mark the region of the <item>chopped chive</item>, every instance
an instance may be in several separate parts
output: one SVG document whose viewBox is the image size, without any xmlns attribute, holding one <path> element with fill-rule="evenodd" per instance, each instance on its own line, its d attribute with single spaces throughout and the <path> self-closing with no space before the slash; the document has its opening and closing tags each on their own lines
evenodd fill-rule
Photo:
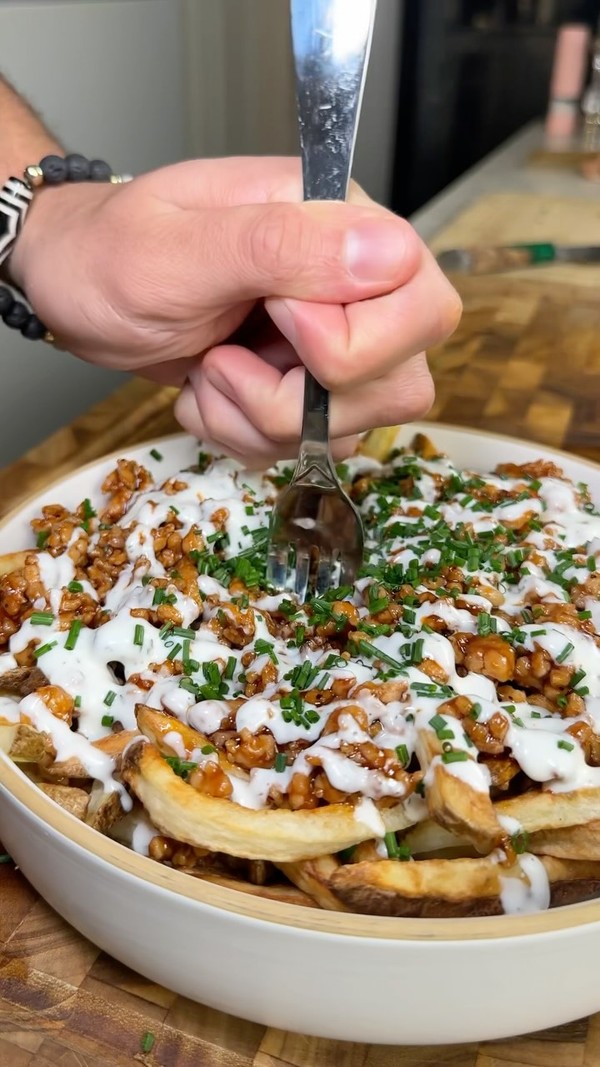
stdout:
<svg viewBox="0 0 600 1067">
<path fill-rule="evenodd" d="M 176 643 L 170 650 L 167 656 L 167 660 L 173 661 L 177 656 L 182 649 L 182 643 Z"/>
<path fill-rule="evenodd" d="M 575 748 L 574 744 L 563 739 L 560 739 L 557 743 L 557 747 L 563 750 L 567 751 L 571 751 Z"/>
<path fill-rule="evenodd" d="M 67 586 L 67 591 L 74 593 L 83 592 L 83 586 L 81 582 L 73 580 L 73 581 L 69 582 Z"/>
<path fill-rule="evenodd" d="M 563 663 L 566 658 L 574 651 L 574 645 L 569 642 L 563 649 L 560 654 L 556 658 L 556 663 L 559 664 Z"/>
<path fill-rule="evenodd" d="M 106 706 L 110 707 L 113 703 L 116 698 L 116 692 L 110 689 L 105 696 L 103 702 Z"/>
<path fill-rule="evenodd" d="M 588 695 L 590 691 L 587 686 L 583 686 L 573 690 L 577 695 L 583 698 Z"/>
<path fill-rule="evenodd" d="M 81 706 L 81 697 L 82 696 L 78 695 L 74 697 L 74 708 L 78 710 Z"/>
<path fill-rule="evenodd" d="M 208 743 L 203 745 L 200 750 L 203 755 L 208 755 L 216 752 L 216 747 L 212 744 Z"/>
<path fill-rule="evenodd" d="M 136 624 L 134 632 L 133 644 L 139 647 L 142 647 L 144 642 L 144 627 L 140 624 Z"/>
<path fill-rule="evenodd" d="M 407 746 L 404 744 L 400 744 L 395 748 L 396 755 L 399 761 L 403 767 L 409 766 L 410 758 Z"/>
<path fill-rule="evenodd" d="M 274 651 L 274 647 L 273 643 L 260 638 L 255 641 L 254 650 L 259 655 L 266 654 L 276 666 L 278 663 L 278 659 Z"/>
<path fill-rule="evenodd" d="M 592 618 L 592 612 L 588 610 L 584 611 L 580 611 L 577 613 L 580 620 L 584 621 L 589 619 Z"/>
<path fill-rule="evenodd" d="M 101 719 L 102 726 L 107 727 L 111 727 L 115 720 L 113 716 L 108 714 L 104 714 Z"/>
<path fill-rule="evenodd" d="M 48 626 L 51 625 L 55 618 L 53 612 L 38 611 L 32 613 L 30 617 L 30 622 L 34 625 L 44 625 Z"/>
<path fill-rule="evenodd" d="M 34 650 L 34 657 L 37 659 L 55 647 L 58 643 L 57 640 L 50 642 L 43 645 Z"/>
<path fill-rule="evenodd" d="M 0 864 L 6 864 L 12 862 L 12 857 L 7 853 L 0 853 Z"/>
<path fill-rule="evenodd" d="M 193 629 L 184 627 L 173 627 L 172 631 L 173 637 L 180 637 L 191 641 L 195 639 L 197 635 Z"/>
<path fill-rule="evenodd" d="M 596 560 L 595 556 L 589 556 L 587 559 L 587 568 L 590 572 L 594 572 L 596 569 Z"/>
<path fill-rule="evenodd" d="M 64 645 L 65 649 L 71 651 L 75 648 L 82 626 L 82 622 L 78 619 L 74 619 L 71 623 L 68 635 Z"/>
<path fill-rule="evenodd" d="M 163 456 L 156 448 L 152 448 L 150 451 L 150 455 L 156 460 L 158 461 L 162 461 L 163 457 Z"/>
<path fill-rule="evenodd" d="M 439 731 L 444 731 L 446 728 L 446 723 L 443 717 L 438 714 L 436 714 L 429 720 L 428 725 L 439 735 Z"/>
<path fill-rule="evenodd" d="M 394 859 L 398 857 L 398 844 L 395 832 L 390 831 L 384 834 L 384 841 L 389 858 Z"/>
<path fill-rule="evenodd" d="M 286 755 L 282 752 L 277 752 L 275 759 L 274 768 L 277 773 L 282 773 L 286 770 L 287 766 L 287 760 Z"/>
<path fill-rule="evenodd" d="M 154 1034 L 148 1031 L 149 1032 L 145 1032 L 141 1039 L 140 1046 L 142 1053 L 149 1053 L 152 1049 L 155 1042 L 155 1038 Z"/>
<path fill-rule="evenodd" d="M 482 709 L 480 703 L 474 703 L 471 708 L 469 712 L 469 717 L 476 721 L 481 713 Z"/>
<path fill-rule="evenodd" d="M 519 830 L 512 834 L 510 839 L 513 850 L 518 856 L 528 851 L 529 845 L 529 836 L 526 830 Z"/>
<path fill-rule="evenodd" d="M 442 762 L 446 764 L 457 762 L 462 762 L 468 760 L 469 758 L 468 754 L 464 751 L 457 750 L 459 751 L 448 751 L 442 752 L 441 757 Z"/>
<path fill-rule="evenodd" d="M 586 676 L 586 673 L 584 669 L 578 669 L 572 676 L 569 683 L 571 688 L 575 688 Z"/>
<path fill-rule="evenodd" d="M 83 502 L 82 506 L 84 519 L 86 522 L 97 515 L 96 511 L 93 507 L 89 498 L 86 498 Z"/>
<path fill-rule="evenodd" d="M 228 680 L 232 679 L 234 675 L 236 664 L 236 660 L 234 656 L 228 657 L 227 663 L 225 669 L 223 673 L 223 677 Z"/>
<path fill-rule="evenodd" d="M 36 545 L 38 549 L 44 549 L 47 541 L 50 535 L 50 530 L 43 530 L 38 532 L 36 539 Z"/>
</svg>

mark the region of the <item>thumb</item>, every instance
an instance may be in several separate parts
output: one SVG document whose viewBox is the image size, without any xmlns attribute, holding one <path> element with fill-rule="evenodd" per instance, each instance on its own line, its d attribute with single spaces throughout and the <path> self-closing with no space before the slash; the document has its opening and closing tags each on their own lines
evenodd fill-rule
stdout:
<svg viewBox="0 0 600 1067">
<path fill-rule="evenodd" d="M 206 302 L 252 300 L 264 297 L 286 297 L 330 303 L 349 303 L 390 292 L 410 279 L 420 263 L 422 247 L 418 238 L 408 223 L 384 209 L 330 202 L 243 205 L 193 212 L 194 222 L 190 223 L 190 212 L 185 211 L 179 244 L 185 265 L 184 279 L 197 292 L 200 281 Z"/>
</svg>

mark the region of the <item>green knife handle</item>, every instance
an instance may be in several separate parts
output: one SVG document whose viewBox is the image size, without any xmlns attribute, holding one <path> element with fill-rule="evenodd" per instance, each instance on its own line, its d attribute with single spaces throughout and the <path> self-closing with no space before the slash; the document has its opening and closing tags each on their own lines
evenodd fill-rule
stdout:
<svg viewBox="0 0 600 1067">
<path fill-rule="evenodd" d="M 522 243 L 511 246 L 515 248 L 529 253 L 529 263 L 534 264 L 552 262 L 556 257 L 556 249 L 554 244 L 550 243 Z"/>
</svg>

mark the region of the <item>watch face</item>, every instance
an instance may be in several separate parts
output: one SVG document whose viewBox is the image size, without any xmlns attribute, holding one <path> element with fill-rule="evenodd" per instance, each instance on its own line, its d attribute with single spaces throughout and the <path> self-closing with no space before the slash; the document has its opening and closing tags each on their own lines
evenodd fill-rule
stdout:
<svg viewBox="0 0 600 1067">
<path fill-rule="evenodd" d="M 0 264 L 6 259 L 12 248 L 13 244 L 25 217 L 33 196 L 32 192 L 21 180 L 11 177 L 0 190 Z"/>
</svg>

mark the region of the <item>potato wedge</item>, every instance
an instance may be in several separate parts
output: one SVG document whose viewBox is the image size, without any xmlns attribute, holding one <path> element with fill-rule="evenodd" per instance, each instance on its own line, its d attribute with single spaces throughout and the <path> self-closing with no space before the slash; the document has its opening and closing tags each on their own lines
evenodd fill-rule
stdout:
<svg viewBox="0 0 600 1067">
<path fill-rule="evenodd" d="M 77 818 L 81 820 L 85 819 L 89 801 L 89 794 L 84 790 L 78 787 L 42 782 L 38 783 L 40 790 L 57 803 L 65 810 L 71 813 Z"/>
<path fill-rule="evenodd" d="M 245 880 L 232 877 L 213 870 L 192 868 L 183 870 L 185 873 L 202 880 L 264 899 L 313 908 L 319 908 L 319 904 L 309 895 L 294 885 L 279 883 L 261 886 L 253 884 Z"/>
<path fill-rule="evenodd" d="M 524 830 L 531 834 L 546 830 L 554 830 L 581 825 L 600 819 L 600 788 L 583 788 L 571 793 L 557 793 L 545 791 L 526 793 L 497 803 L 495 807 L 499 815 L 509 816 L 516 819 Z"/>
<path fill-rule="evenodd" d="M 24 697 L 48 684 L 48 680 L 39 667 L 19 666 L 0 675 L 0 693 Z"/>
<path fill-rule="evenodd" d="M 399 425 L 398 426 L 382 427 L 374 429 L 368 432 L 360 441 L 358 449 L 359 454 L 384 462 L 389 456 L 394 447 L 394 444 L 400 429 Z"/>
<path fill-rule="evenodd" d="M 210 743 L 210 739 L 192 727 L 166 712 L 159 711 L 146 705 L 138 704 L 136 708 L 136 718 L 138 726 L 142 734 L 152 741 L 163 755 L 178 755 L 177 750 L 173 746 L 173 738 L 168 736 L 174 734 L 180 735 L 188 755 L 195 749 L 200 748 Z M 221 752 L 219 762 L 223 769 L 241 778 L 248 779 L 248 774 L 244 769 L 232 764 Z"/>
<path fill-rule="evenodd" d="M 46 776 L 54 778 L 90 779 L 90 771 L 77 756 L 72 756 L 67 759 L 59 761 L 55 760 L 46 762 L 43 769 Z M 138 735 L 138 730 L 123 730 L 92 742 L 93 747 L 113 758 L 116 771 L 120 766 L 121 756 L 128 743 Z"/>
<path fill-rule="evenodd" d="M 534 853 L 565 859 L 596 861 L 600 862 L 600 820 L 594 820 L 586 824 L 558 829 L 552 829 L 539 831 L 531 835 L 528 845 L 528 850 Z"/>
<path fill-rule="evenodd" d="M 22 567 L 24 564 L 28 555 L 35 549 L 29 549 L 0 555 L 0 576 L 10 573 Z"/>
<path fill-rule="evenodd" d="M 426 793 L 427 806 L 432 817 L 436 822 L 451 832 L 462 836 L 472 843 L 479 852 L 487 854 L 506 842 L 507 834 L 499 821 L 483 776 L 474 759 L 465 764 L 471 772 L 481 774 L 483 788 L 475 788 L 466 777 L 457 777 L 451 770 L 451 766 L 438 761 L 443 754 L 442 744 L 432 729 L 420 729 L 418 733 L 417 751 L 421 767 L 428 771 L 428 783 Z"/>
<path fill-rule="evenodd" d="M 459 917 L 497 915 L 504 913 L 501 900 L 502 880 L 510 878 L 527 879 L 518 864 L 511 868 L 502 867 L 490 857 L 483 858 L 438 859 L 403 862 L 384 860 L 373 863 L 351 864 L 339 868 L 330 878 L 330 889 L 352 911 L 369 914 L 410 917 Z M 540 857 L 550 881 L 551 907 L 595 897 L 600 890 L 600 863 L 559 860 L 552 857 Z"/>
<path fill-rule="evenodd" d="M 275 863 L 293 862 L 338 852 L 358 842 L 372 837 L 372 829 L 355 819 L 353 806 L 346 804 L 333 804 L 319 809 L 292 811 L 285 809 L 248 809 L 228 800 L 201 794 L 175 774 L 155 745 L 145 741 L 129 746 L 123 760 L 122 777 L 143 804 L 152 823 L 163 833 L 179 841 L 240 857 L 269 860 Z M 379 811 L 387 830 L 405 829 L 411 822 L 402 803 Z"/>
<path fill-rule="evenodd" d="M 93 785 L 89 797 L 89 801 L 85 817 L 85 822 L 105 835 L 110 829 L 124 814 L 119 793 L 115 791 L 107 793 L 101 783 L 96 781 Z"/>
<path fill-rule="evenodd" d="M 309 896 L 319 906 L 328 910 L 348 911 L 348 910 L 341 900 L 332 893 L 329 887 L 330 879 L 339 866 L 339 861 L 333 856 L 322 856 L 313 859 L 278 865 L 279 869 L 288 877 L 291 882 Z"/>
<path fill-rule="evenodd" d="M 43 760 L 52 756 L 54 749 L 50 737 L 46 734 L 39 731 L 30 725 L 22 722 L 8 725 L 0 725 L 0 750 L 4 751 L 13 760 L 18 763 L 39 763 Z"/>
<path fill-rule="evenodd" d="M 466 782 L 449 773 L 442 764 L 437 764 L 433 770 L 433 775 L 427 789 L 427 803 L 432 816 L 440 825 L 471 842 L 481 852 L 486 854 L 498 847 L 502 847 L 507 838 L 507 834 L 498 820 L 489 794 L 475 789 Z"/>
</svg>

